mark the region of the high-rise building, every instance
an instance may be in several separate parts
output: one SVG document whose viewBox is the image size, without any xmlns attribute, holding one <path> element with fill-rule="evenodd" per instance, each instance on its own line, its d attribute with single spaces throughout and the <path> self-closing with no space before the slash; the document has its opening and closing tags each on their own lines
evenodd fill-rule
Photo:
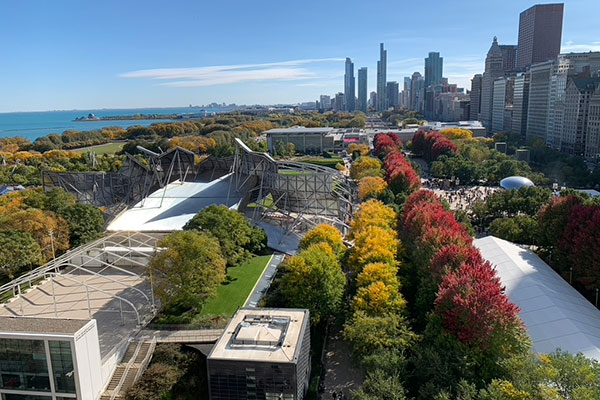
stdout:
<svg viewBox="0 0 600 400">
<path fill-rule="evenodd" d="M 369 96 L 368 105 L 370 108 L 375 109 L 377 105 L 377 95 L 375 91 L 371 91 Z"/>
<path fill-rule="evenodd" d="M 410 98 L 411 110 L 423 113 L 424 105 L 424 80 L 422 76 L 419 72 L 415 72 L 412 76 L 411 83 L 411 96 Z"/>
<path fill-rule="evenodd" d="M 344 93 L 345 111 L 354 112 L 356 108 L 355 105 L 355 88 L 354 65 L 350 58 L 346 58 L 345 64 L 344 87 Z"/>
<path fill-rule="evenodd" d="M 565 92 L 564 117 L 564 126 L 562 132 L 560 150 L 570 154 L 583 155 L 585 148 L 588 126 L 588 116 L 590 104 L 590 99 L 600 86 L 600 78 L 597 77 L 591 78 L 588 76 L 582 77 L 569 78 Z"/>
<path fill-rule="evenodd" d="M 443 70 L 443 57 L 440 57 L 440 52 L 429 52 L 428 56 L 425 60 L 424 70 L 425 72 L 424 82 L 426 90 L 431 85 L 439 84 L 442 82 Z"/>
<path fill-rule="evenodd" d="M 494 83 L 492 115 L 492 124 L 491 133 L 497 133 L 511 131 L 513 111 L 514 93 L 514 77 L 502 77 L 495 80 Z"/>
<path fill-rule="evenodd" d="M 386 93 L 388 97 L 387 102 L 388 109 L 390 107 L 395 107 L 393 108 L 399 107 L 399 85 L 397 82 L 393 81 L 388 81 L 386 87 Z"/>
<path fill-rule="evenodd" d="M 503 71 L 506 73 L 510 73 L 516 71 L 517 47 L 516 45 L 501 45 L 499 46 L 503 56 Z"/>
<path fill-rule="evenodd" d="M 598 88 L 595 93 L 591 96 L 589 106 L 587 131 L 584 154 L 586 158 L 591 158 L 597 161 L 600 157 L 600 88 Z"/>
<path fill-rule="evenodd" d="M 332 106 L 334 111 L 339 112 L 343 111 L 346 109 L 344 100 L 345 100 L 345 94 L 340 92 L 335 95 L 334 100 Z"/>
<path fill-rule="evenodd" d="M 377 100 L 376 111 L 379 112 L 385 111 L 388 108 L 386 103 L 387 97 L 385 91 L 386 91 L 387 77 L 387 52 L 384 48 L 384 44 L 380 42 L 380 58 L 377 64 Z"/>
<path fill-rule="evenodd" d="M 519 24 L 518 50 L 517 59 L 517 69 L 523 70 L 533 64 L 542 62 L 556 58 L 560 51 L 564 6 L 561 2 L 556 4 L 543 4 L 535 5 L 520 13 Z"/>
<path fill-rule="evenodd" d="M 513 118 L 511 126 L 511 133 L 518 135 L 522 138 L 525 138 L 526 134 L 528 109 L 529 90 L 530 82 L 530 73 L 520 73 L 515 77 L 514 90 L 514 99 L 513 104 L 514 108 L 513 113 Z"/>
<path fill-rule="evenodd" d="M 325 111 L 331 109 L 331 100 L 330 96 L 326 95 L 321 95 L 320 98 L 319 102 L 320 104 L 320 109 Z"/>
<path fill-rule="evenodd" d="M 367 67 L 363 67 L 358 70 L 358 110 L 364 113 L 367 113 Z"/>
<path fill-rule="evenodd" d="M 480 106 L 481 102 L 482 80 L 482 74 L 475 74 L 471 81 L 471 90 L 469 95 L 471 100 L 470 107 L 470 113 L 469 120 L 479 120 Z"/>
<path fill-rule="evenodd" d="M 404 77 L 404 81 L 402 94 L 401 99 L 401 108 L 406 109 L 410 109 L 410 100 L 411 82 L 411 78 L 409 77 Z"/>
<path fill-rule="evenodd" d="M 492 112 L 493 98 L 494 80 L 505 75 L 504 69 L 503 53 L 498 44 L 497 37 L 493 37 L 493 42 L 487 54 L 485 65 L 485 71 L 482 77 L 482 89 L 480 111 L 480 120 L 487 129 L 490 130 L 492 126 Z"/>
</svg>

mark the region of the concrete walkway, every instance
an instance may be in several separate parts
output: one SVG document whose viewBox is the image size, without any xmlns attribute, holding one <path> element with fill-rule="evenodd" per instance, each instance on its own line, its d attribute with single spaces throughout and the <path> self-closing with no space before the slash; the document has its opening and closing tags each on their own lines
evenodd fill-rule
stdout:
<svg viewBox="0 0 600 400">
<path fill-rule="evenodd" d="M 325 357 L 325 374 L 323 382 L 324 391 L 319 398 L 326 400 L 333 399 L 334 392 L 339 396 L 343 393 L 346 399 L 352 399 L 352 392 L 358 390 L 364 381 L 364 373 L 360 368 L 356 366 L 356 361 L 352 357 L 352 351 L 349 345 L 343 338 L 343 328 L 338 331 L 331 330 L 326 344 Z"/>
<path fill-rule="evenodd" d="M 259 281 L 256 285 L 253 293 L 249 297 L 244 307 L 256 308 L 259 302 L 266 293 L 273 280 L 282 261 L 283 261 L 286 254 L 275 252 Z"/>
</svg>

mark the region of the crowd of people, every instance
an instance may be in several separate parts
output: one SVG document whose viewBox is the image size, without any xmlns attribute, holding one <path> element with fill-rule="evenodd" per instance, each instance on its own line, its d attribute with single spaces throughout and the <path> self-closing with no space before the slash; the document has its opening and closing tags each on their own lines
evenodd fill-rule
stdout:
<svg viewBox="0 0 600 400">
<path fill-rule="evenodd" d="M 490 196 L 501 188 L 497 187 L 479 186 L 460 186 L 456 185 L 456 182 L 440 179 L 430 179 L 422 181 L 424 188 L 434 191 L 434 193 L 448 202 L 452 210 L 463 210 L 469 212 L 471 211 L 474 204 L 479 201 L 486 202 Z"/>
</svg>

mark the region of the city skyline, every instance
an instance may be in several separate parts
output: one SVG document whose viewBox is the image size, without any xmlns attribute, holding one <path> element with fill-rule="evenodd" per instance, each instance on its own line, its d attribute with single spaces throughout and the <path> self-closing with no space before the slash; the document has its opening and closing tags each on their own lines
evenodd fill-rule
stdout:
<svg viewBox="0 0 600 400">
<path fill-rule="evenodd" d="M 109 2 L 102 8 L 76 2 L 63 2 L 59 5 L 40 2 L 0 5 L 0 15 L 4 16 L 0 34 L 11 39 L 0 44 L 0 49 L 10 62 L 0 64 L 0 80 L 4 96 L 0 96 L 0 112 L 112 108 L 172 107 L 213 102 L 247 104 L 295 103 L 317 99 L 321 93 L 332 95 L 343 89 L 344 59 L 349 56 L 356 65 L 376 71 L 378 43 L 383 42 L 388 54 L 387 80 L 400 82 L 417 70 L 423 74 L 423 59 L 431 52 L 439 52 L 444 58 L 444 77 L 468 90 L 474 73 L 483 73 L 486 52 L 493 35 L 503 44 L 517 44 L 519 14 L 535 3 L 512 0 L 492 7 L 472 1 L 451 5 L 436 1 L 439 10 L 430 22 L 435 28 L 422 35 L 417 28 L 419 20 L 409 21 L 400 28 L 390 22 L 403 6 L 394 2 L 384 2 L 390 11 L 376 17 L 368 5 L 358 3 L 342 8 L 335 2 L 319 5 L 320 12 L 310 16 L 328 32 L 333 30 L 337 18 L 364 18 L 360 35 L 350 43 L 339 43 L 332 37 L 312 37 L 302 30 L 304 19 L 313 7 L 308 4 L 292 19 L 283 17 L 285 10 L 239 4 L 232 12 L 217 4 L 201 5 L 180 2 L 167 10 L 158 2 L 148 2 L 147 10 L 132 4 Z M 577 23 L 600 9 L 600 5 L 592 1 L 565 3 L 561 52 L 600 50 L 600 27 Z M 209 15 L 229 12 L 234 29 L 228 29 Z M 367 93 L 376 90 L 376 72 L 368 75 Z M 269 18 L 270 26 L 258 27 L 252 18 Z M 166 24 L 173 29 L 154 29 L 159 24 L 176 17 L 178 22 Z M 493 22 L 483 21 L 480 14 L 493 11 Z M 277 30 L 282 33 L 272 38 L 268 34 Z M 180 13 L 184 7 L 190 12 Z"/>
</svg>

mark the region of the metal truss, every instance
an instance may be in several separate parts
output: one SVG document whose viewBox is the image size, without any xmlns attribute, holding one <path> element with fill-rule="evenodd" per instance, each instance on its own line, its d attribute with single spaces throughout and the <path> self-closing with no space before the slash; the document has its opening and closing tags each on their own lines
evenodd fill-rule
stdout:
<svg viewBox="0 0 600 400">
<path fill-rule="evenodd" d="M 253 218 L 259 220 L 267 218 L 278 223 L 286 231 L 286 235 L 294 231 L 302 233 L 321 223 L 331 224 L 347 235 L 352 212 L 352 195 L 346 177 L 339 172 L 330 168 L 306 163 L 278 162 L 268 154 L 252 151 L 240 140 L 236 138 L 236 152 L 231 171 L 233 175 L 231 186 L 239 193 L 247 193 L 248 201 L 255 201 L 258 206 L 254 209 Z M 272 197 L 272 203 L 264 201 L 268 196 Z"/>
<path fill-rule="evenodd" d="M 123 166 L 118 173 L 93 172 L 71 173 L 42 171 L 42 184 L 45 191 L 60 188 L 75 195 L 80 202 L 100 207 L 105 207 L 109 215 L 115 215 L 124 208 L 141 201 L 154 191 L 167 185 L 177 179 L 183 182 L 189 177 L 197 173 L 195 163 L 195 153 L 178 147 L 160 154 L 146 151 L 146 157 L 147 166 L 134 157 L 128 154 Z"/>
<path fill-rule="evenodd" d="M 149 308 L 151 318 L 156 314 L 157 310 L 152 285 L 150 281 L 150 294 L 146 293 L 134 285 L 114 278 L 103 273 L 108 270 L 114 270 L 121 274 L 143 279 L 151 279 L 146 273 L 148 261 L 157 248 L 157 243 L 165 234 L 150 234 L 139 232 L 115 232 L 93 242 L 67 252 L 54 260 L 27 273 L 5 284 L 0 287 L 0 297 L 11 293 L 15 300 L 21 302 L 21 316 L 27 316 L 24 310 L 22 296 L 25 290 L 33 287 L 37 284 L 49 281 L 52 288 L 52 298 L 55 316 L 58 316 L 57 299 L 54 292 L 54 285 L 58 279 L 63 279 L 85 288 L 86 292 L 89 317 L 103 309 L 93 310 L 90 302 L 89 291 L 101 292 L 121 302 L 120 310 L 122 323 L 124 319 L 123 302 L 132 308 L 138 325 L 144 324 L 145 320 L 142 314 L 143 308 Z M 91 278 L 99 278 L 140 294 L 145 303 L 137 308 L 130 300 L 89 283 Z M 91 277 L 85 280 L 74 279 L 74 272 Z"/>
</svg>

